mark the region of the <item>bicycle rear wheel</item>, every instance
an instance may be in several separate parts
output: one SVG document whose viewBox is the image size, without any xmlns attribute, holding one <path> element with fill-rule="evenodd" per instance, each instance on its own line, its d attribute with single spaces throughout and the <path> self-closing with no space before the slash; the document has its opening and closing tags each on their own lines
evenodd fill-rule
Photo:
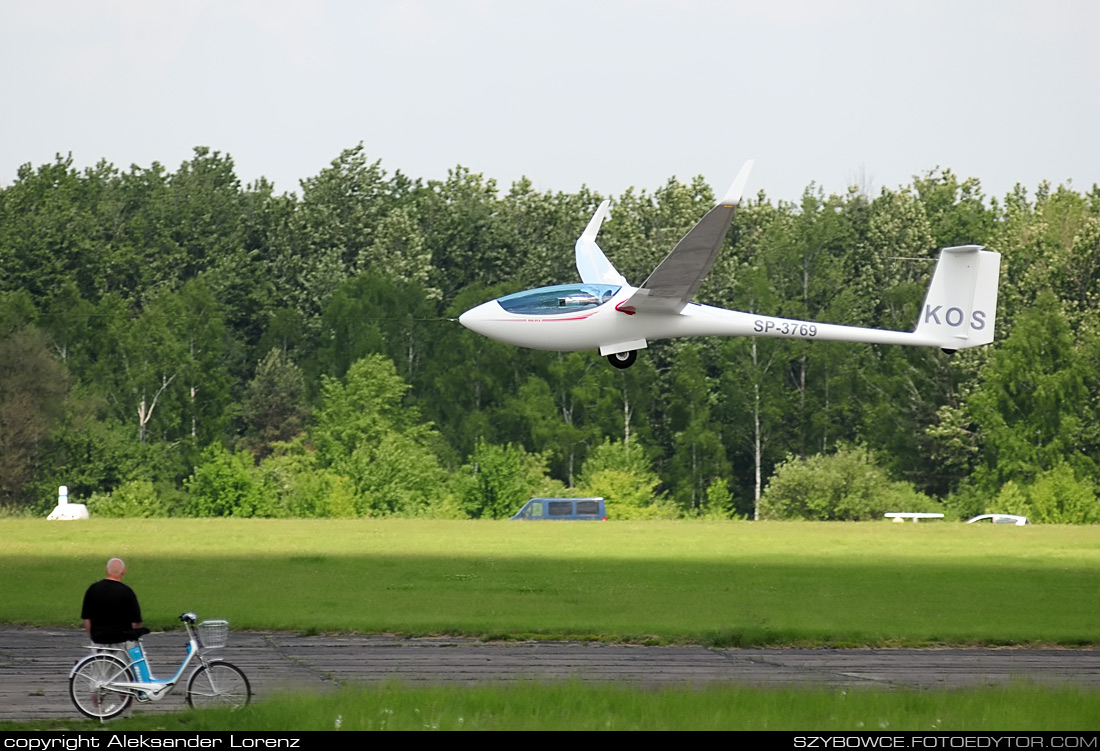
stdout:
<svg viewBox="0 0 1100 751">
<path fill-rule="evenodd" d="M 240 708 L 248 704 L 251 696 L 250 685 L 242 670 L 227 662 L 219 661 L 209 663 L 196 669 L 188 681 L 187 694 L 188 704 L 194 708 L 221 707 Z"/>
<path fill-rule="evenodd" d="M 111 689 L 108 685 L 114 681 L 133 682 L 132 674 L 123 662 L 117 658 L 107 654 L 96 654 L 85 658 L 76 667 L 70 678 L 70 696 L 77 709 L 87 717 L 99 719 L 110 719 L 122 713 L 131 703 L 132 697 L 129 693 Z"/>
</svg>

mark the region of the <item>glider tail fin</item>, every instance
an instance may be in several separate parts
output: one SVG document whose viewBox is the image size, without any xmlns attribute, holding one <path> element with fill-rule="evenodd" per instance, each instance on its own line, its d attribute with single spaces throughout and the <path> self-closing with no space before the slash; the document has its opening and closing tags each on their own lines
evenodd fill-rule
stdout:
<svg viewBox="0 0 1100 751">
<path fill-rule="evenodd" d="M 942 250 L 914 333 L 949 351 L 989 344 L 994 338 L 999 277 L 1000 255 L 976 245 L 948 247 Z"/>
</svg>

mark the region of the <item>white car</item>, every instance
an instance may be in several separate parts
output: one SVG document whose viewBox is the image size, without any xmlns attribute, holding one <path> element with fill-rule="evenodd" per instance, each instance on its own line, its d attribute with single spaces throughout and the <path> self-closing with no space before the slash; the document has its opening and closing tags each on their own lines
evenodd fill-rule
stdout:
<svg viewBox="0 0 1100 751">
<path fill-rule="evenodd" d="M 966 523 L 971 523 L 980 522 L 988 520 L 994 524 L 1006 524 L 1020 526 L 1029 524 L 1028 519 L 1024 516 L 1005 514 L 983 514 L 969 519 Z"/>
</svg>

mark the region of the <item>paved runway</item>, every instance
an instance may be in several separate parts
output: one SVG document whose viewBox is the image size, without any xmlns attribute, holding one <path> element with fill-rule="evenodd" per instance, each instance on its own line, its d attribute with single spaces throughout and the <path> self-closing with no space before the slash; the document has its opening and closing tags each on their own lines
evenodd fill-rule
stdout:
<svg viewBox="0 0 1100 751">
<path fill-rule="evenodd" d="M 1100 650 L 950 649 L 906 650 L 878 649 L 709 649 L 701 647 L 642 647 L 556 642 L 488 643 L 459 638 L 400 639 L 386 636 L 298 636 L 293 634 L 232 632 L 228 646 L 217 655 L 240 666 L 248 676 L 257 700 L 281 691 L 327 690 L 341 685 L 396 680 L 413 685 L 574 679 L 658 686 L 738 683 L 759 686 L 815 686 L 935 688 L 1006 684 L 1014 680 L 1100 687 Z M 78 630 L 0 628 L 0 720 L 80 717 L 68 697 L 68 670 L 85 653 L 86 636 Z M 145 640 L 148 656 L 157 675 L 171 675 L 183 654 L 185 636 L 176 632 L 150 634 Z M 181 686 L 161 703 L 131 711 L 174 711 L 186 706 Z"/>
</svg>

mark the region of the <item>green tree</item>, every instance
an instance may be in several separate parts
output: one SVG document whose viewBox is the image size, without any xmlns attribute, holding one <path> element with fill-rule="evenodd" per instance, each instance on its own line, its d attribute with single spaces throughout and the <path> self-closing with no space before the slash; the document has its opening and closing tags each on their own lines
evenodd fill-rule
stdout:
<svg viewBox="0 0 1100 751">
<path fill-rule="evenodd" d="M 429 254 L 436 272 L 432 287 L 441 290 L 443 301 L 450 301 L 461 290 L 474 283 L 493 284 L 513 277 L 520 264 L 521 254 L 507 244 L 510 238 L 501 226 L 496 211 L 498 201 L 496 182 L 461 166 L 449 170 L 446 181 L 431 181 L 415 194 L 415 212 L 419 219 L 424 239 L 423 251 Z"/>
<path fill-rule="evenodd" d="M 614 203 L 611 221 L 607 221 L 601 232 L 600 242 L 608 257 L 627 280 L 634 284 L 641 284 L 678 242 L 714 204 L 714 195 L 702 177 L 698 176 L 688 185 L 671 178 L 651 195 L 645 191 L 637 192 L 631 187 Z"/>
<path fill-rule="evenodd" d="M 1057 524 L 1075 524 L 1100 523 L 1100 505 L 1095 482 L 1089 477 L 1079 477 L 1068 463 L 1062 462 L 1053 468 L 1038 474 L 1033 482 L 1021 485 L 1011 481 L 1005 484 L 987 511 L 991 513 L 1009 513 L 1027 516 L 1031 522 Z"/>
<path fill-rule="evenodd" d="M 542 495 L 557 495 L 557 489 L 546 475 L 546 457 L 539 454 L 530 454 L 518 446 L 508 444 L 503 446 L 490 444 L 480 440 L 469 463 L 456 479 L 456 490 L 460 504 L 470 518 L 507 519 L 517 512 L 530 497 Z"/>
<path fill-rule="evenodd" d="M 922 203 L 910 193 L 883 190 L 880 196 L 871 202 L 867 215 L 866 229 L 853 250 L 845 256 L 847 282 L 850 288 L 846 304 L 850 312 L 847 321 L 856 325 L 911 330 L 916 319 L 916 304 L 904 296 L 899 298 L 888 293 L 901 285 L 909 289 L 923 290 L 936 256 L 936 246 L 931 227 Z M 924 264 L 912 259 L 928 259 Z"/>
<path fill-rule="evenodd" d="M 70 371 L 79 377 L 89 360 L 94 359 L 98 353 L 94 351 L 94 338 L 88 334 L 98 328 L 95 324 L 95 307 L 81 296 L 76 284 L 70 281 L 62 286 L 51 299 L 42 320 L 42 326 L 49 336 L 54 354 Z"/>
<path fill-rule="evenodd" d="M 1099 449 L 1095 395 L 1100 388 L 1095 367 L 1098 349 L 1092 330 L 1085 328 L 1073 332 L 1058 300 L 1049 292 L 1038 295 L 1034 305 L 1020 314 L 1009 336 L 993 351 L 981 373 L 982 382 L 967 401 L 967 409 L 978 427 L 982 453 L 977 479 L 981 487 L 993 493 L 1009 480 L 1029 483 L 1041 472 L 1052 470 L 1064 461 L 1082 476 L 1095 476 Z"/>
<path fill-rule="evenodd" d="M 674 348 L 677 355 L 670 372 L 669 424 L 672 446 L 665 454 L 671 458 L 663 474 L 672 489 L 674 499 L 688 514 L 699 515 L 705 513 L 710 498 L 709 487 L 730 473 L 723 443 L 712 416 L 712 407 L 715 397 L 711 381 L 706 372 L 699 345 L 684 342 Z"/>
<path fill-rule="evenodd" d="M 197 517 L 261 517 L 274 515 L 275 509 L 270 498 L 266 496 L 253 474 L 251 455 L 232 453 L 216 442 L 203 451 L 199 463 L 185 485 L 190 498 L 189 515 Z"/>
<path fill-rule="evenodd" d="M 27 290 L 35 301 L 43 301 L 66 282 L 74 282 L 85 296 L 93 295 L 102 288 L 103 260 L 110 255 L 101 251 L 104 239 L 104 218 L 98 214 L 98 206 L 114 174 L 113 168 L 103 163 L 80 174 L 72 166 L 72 157 L 58 154 L 54 162 L 33 170 L 28 163 L 19 168 L 15 182 L 0 192 L 0 266 L 4 271 L 0 281 L 0 291 Z"/>
<path fill-rule="evenodd" d="M 476 334 L 464 329 L 456 323 L 445 322 L 426 330 L 429 339 L 424 345 L 428 354 L 423 360 L 423 367 L 416 380 L 420 385 L 417 402 L 431 422 L 439 426 L 453 452 L 453 467 L 457 468 L 461 458 L 471 455 L 480 439 L 490 443 L 523 442 L 522 437 L 507 432 L 500 417 L 505 404 L 518 392 L 531 369 L 532 353 Z M 468 308 L 515 290 L 514 284 L 490 288 L 474 285 L 460 293 L 445 311 L 446 317 L 455 318 Z"/>
<path fill-rule="evenodd" d="M 368 261 L 379 223 L 395 204 L 391 194 L 394 182 L 388 181 L 379 161 L 368 162 L 363 144 L 344 151 L 316 176 L 302 180 L 302 197 L 300 201 L 287 197 L 267 202 L 258 221 L 270 259 L 268 265 L 272 288 L 272 298 L 297 311 L 308 325 L 319 317 L 330 297 L 352 275 L 357 264 Z"/>
<path fill-rule="evenodd" d="M 64 417 L 69 380 L 64 368 L 50 355 L 46 336 L 34 327 L 22 327 L 0 338 L 0 506 L 29 506 L 37 500 L 26 496 L 25 488 L 32 479 L 43 455 L 47 438 L 53 429 Z"/>
<path fill-rule="evenodd" d="M 1093 201 L 1063 186 L 1052 192 L 1048 183 L 1041 183 L 1032 203 L 1023 187 L 1018 184 L 1013 192 L 1006 198 L 989 244 L 1002 253 L 998 329 L 1010 333 L 1017 315 L 1029 309 L 1040 295 L 1051 292 L 1062 301 L 1067 316 L 1075 323 L 1095 319 L 1100 281 L 1100 211 Z"/>
<path fill-rule="evenodd" d="M 986 205 L 979 180 L 971 178 L 959 182 L 958 178 L 951 170 L 938 167 L 913 180 L 913 186 L 929 220 L 936 248 L 970 244 L 986 244 L 994 229 L 995 211 Z"/>
<path fill-rule="evenodd" d="M 102 286 L 97 296 L 89 296 L 89 300 L 97 304 L 103 295 L 116 295 L 128 304 L 135 304 L 149 294 L 150 290 L 161 287 L 174 288 L 178 282 L 179 250 L 172 236 L 173 222 L 168 184 L 169 176 L 162 164 L 154 162 L 149 168 L 136 166 L 118 176 L 109 199 L 102 204 L 104 214 L 109 217 L 112 230 L 106 248 Z"/>
<path fill-rule="evenodd" d="M 402 431 L 419 429 L 419 416 L 415 410 L 406 409 L 404 402 L 409 386 L 397 373 L 392 361 L 382 355 L 373 354 L 354 362 L 342 380 L 325 376 L 322 391 L 322 404 L 316 415 L 316 424 L 312 432 L 313 440 L 323 460 L 330 464 L 349 455 L 365 441 L 377 442 L 388 430 Z"/>
<path fill-rule="evenodd" d="M 417 377 L 426 359 L 432 356 L 433 337 L 429 328 L 441 325 L 436 307 L 426 290 L 415 282 L 395 279 L 377 268 L 348 279 L 338 287 L 325 307 L 320 324 L 321 342 L 314 367 L 332 376 L 342 376 L 355 361 L 371 354 L 382 354 L 393 360 L 402 376 L 410 381 Z"/>
<path fill-rule="evenodd" d="M 145 480 L 134 480 L 125 483 L 111 492 L 93 492 L 86 502 L 90 516 L 113 518 L 144 518 L 168 516 L 168 508 L 159 496 L 152 482 Z"/>
<path fill-rule="evenodd" d="M 316 176 L 302 180 L 302 199 L 298 214 L 307 247 L 313 251 L 332 252 L 343 270 L 352 268 L 360 258 L 368 258 L 378 224 L 390 208 L 389 187 L 380 160 L 368 163 L 363 144 L 345 150 Z"/>
<path fill-rule="evenodd" d="M 320 466 L 315 451 L 306 446 L 303 435 L 290 441 L 273 444 L 272 453 L 261 461 L 255 473 L 262 492 L 279 510 L 279 516 L 310 518 L 353 518 L 357 516 L 355 491 L 347 477 Z"/>
<path fill-rule="evenodd" d="M 520 178 L 497 205 L 500 232 L 504 235 L 504 244 L 519 250 L 521 265 L 516 271 L 515 278 L 524 289 L 561 283 L 576 276 L 574 245 L 602 198 L 583 187 L 576 193 L 536 193 L 529 178 Z"/>
<path fill-rule="evenodd" d="M 31 324 L 35 324 L 39 317 L 37 308 L 29 293 L 24 289 L 0 292 L 0 336 L 5 337 Z"/>
<path fill-rule="evenodd" d="M 794 350 L 789 342 L 773 339 L 750 337 L 724 339 L 717 346 L 719 372 L 716 409 L 724 428 L 723 442 L 728 448 L 728 455 L 735 466 L 748 467 L 742 474 L 752 479 L 740 481 L 741 495 L 752 499 L 752 505 L 737 510 L 758 519 L 758 505 L 765 478 L 771 467 L 786 451 L 801 450 L 801 446 L 789 446 L 789 423 L 797 418 L 795 395 L 787 385 L 786 373 L 793 367 L 805 374 L 806 368 L 796 366 L 798 350 Z M 770 315 L 778 312 L 777 292 L 761 257 L 744 263 L 738 271 L 736 288 L 740 305 L 751 311 Z"/>
<path fill-rule="evenodd" d="M 428 299 L 437 300 L 441 297 L 441 290 L 430 285 L 436 275 L 432 263 L 431 254 L 411 206 L 398 206 L 389 211 L 379 222 L 376 228 L 374 241 L 369 249 L 360 251 L 356 265 L 357 271 L 373 270 L 390 278 L 417 285 Z"/>
<path fill-rule="evenodd" d="M 676 507 L 664 504 L 664 496 L 659 491 L 660 479 L 653 470 L 650 462 L 641 446 L 607 439 L 590 452 L 582 470 L 577 489 L 583 496 L 604 497 L 609 519 L 640 519 L 676 516 Z"/>
<path fill-rule="evenodd" d="M 233 158 L 205 147 L 195 147 L 192 159 L 182 164 L 176 173 L 169 176 L 165 197 L 168 203 L 164 208 L 173 250 L 172 256 L 175 287 L 210 269 L 221 260 L 229 257 L 243 246 L 243 198 L 239 179 L 235 176 Z"/>
<path fill-rule="evenodd" d="M 226 327 L 222 309 L 204 275 L 184 283 L 178 294 L 178 311 L 173 320 L 175 331 L 186 347 L 179 375 L 186 390 L 186 400 L 183 430 L 194 441 L 220 440 L 228 429 L 233 415 L 230 376 L 228 362 L 237 353 L 233 351 L 232 340 Z"/>
<path fill-rule="evenodd" d="M 244 443 L 259 456 L 263 457 L 269 454 L 274 443 L 288 441 L 304 430 L 308 410 L 305 381 L 302 371 L 277 348 L 272 348 L 265 358 L 257 365 L 255 376 L 247 386 L 242 406 L 242 415 L 247 427 Z"/>
<path fill-rule="evenodd" d="M 348 478 L 355 490 L 357 512 L 366 515 L 417 514 L 430 506 L 443 480 L 443 474 L 432 447 L 439 439 L 430 424 L 421 422 L 418 410 L 406 403 L 405 396 L 409 386 L 397 373 L 392 361 L 380 355 L 370 355 L 353 364 L 342 381 L 324 376 L 322 390 L 322 404 L 316 415 L 316 424 L 311 434 L 322 466 Z"/>
<path fill-rule="evenodd" d="M 181 474 L 185 476 L 189 468 L 182 467 L 178 452 L 164 451 L 163 447 L 138 444 L 132 426 L 115 418 L 103 397 L 78 384 L 71 390 L 63 419 L 56 424 L 49 437 L 34 490 L 37 497 L 48 498 L 60 483 L 68 485 L 72 497 L 87 497 L 94 493 L 106 494 L 125 483 L 142 480 L 161 483 L 174 483 Z M 165 505 L 169 505 L 169 495 L 158 492 Z"/>
<path fill-rule="evenodd" d="M 547 454 L 553 474 L 572 488 L 589 447 L 601 441 L 600 427 L 595 421 L 597 396 L 604 388 L 607 365 L 603 359 L 586 352 L 551 353 L 543 358 L 533 354 L 529 359 L 532 363 L 546 362 L 546 368 L 530 374 L 519 390 L 514 401 L 522 414 L 533 450 Z"/>
<path fill-rule="evenodd" d="M 803 459 L 791 457 L 777 467 L 760 500 L 760 518 L 765 519 L 800 519 L 826 521 L 854 521 L 880 519 L 889 511 L 933 511 L 936 505 L 928 497 L 915 491 L 911 484 L 892 481 L 884 470 L 877 465 L 872 454 L 863 447 L 841 447 L 832 455 L 819 454 Z"/>
<path fill-rule="evenodd" d="M 177 441 L 185 438 L 202 444 L 215 439 L 221 440 L 231 418 L 229 378 L 225 364 L 226 331 L 219 307 L 202 278 L 188 282 L 178 291 L 165 290 L 152 299 L 135 321 L 116 320 L 122 370 L 120 388 L 130 393 L 126 411 L 136 415 L 139 441 L 143 443 L 151 439 Z"/>
</svg>

